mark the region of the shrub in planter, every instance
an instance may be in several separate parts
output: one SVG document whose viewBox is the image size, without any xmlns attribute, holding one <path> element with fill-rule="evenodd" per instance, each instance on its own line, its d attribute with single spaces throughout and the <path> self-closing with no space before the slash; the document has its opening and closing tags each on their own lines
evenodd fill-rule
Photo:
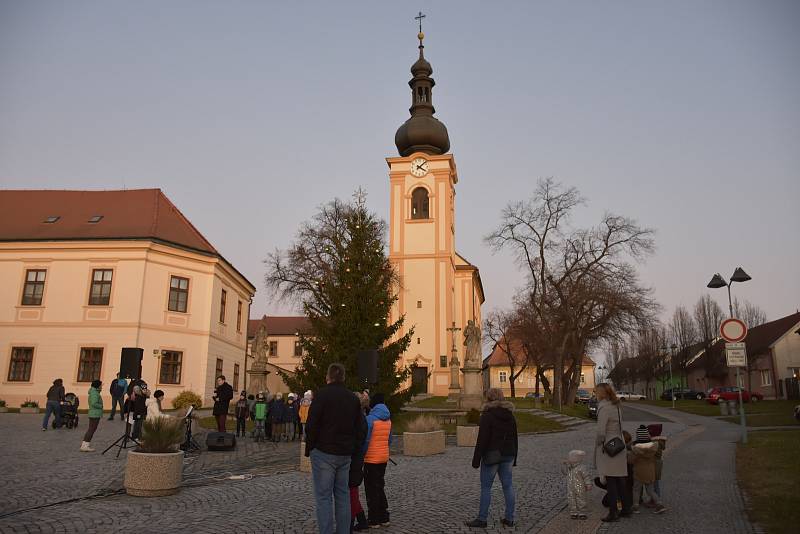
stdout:
<svg viewBox="0 0 800 534">
<path fill-rule="evenodd" d="M 28 399 L 21 404 L 20 413 L 39 413 L 39 406 L 38 402 Z"/>
<path fill-rule="evenodd" d="M 406 431 L 403 435 L 403 442 L 404 454 L 410 456 L 426 456 L 436 454 L 443 453 L 445 449 L 445 432 L 441 428 L 441 423 L 435 416 L 427 415 L 422 415 L 409 422 Z"/>
<path fill-rule="evenodd" d="M 186 390 L 178 394 L 172 401 L 173 408 L 180 410 L 188 409 L 188 407 L 193 405 L 197 409 L 202 408 L 202 397 L 194 392 Z"/>
<path fill-rule="evenodd" d="M 8 409 L 6 405 L 6 401 L 1 399 L 0 400 L 0 413 L 4 413 L 8 411 Z"/>
<path fill-rule="evenodd" d="M 183 419 L 163 416 L 147 419 L 143 423 L 140 447 L 128 453 L 124 483 L 127 494 L 137 496 L 159 496 L 170 495 L 178 492 L 182 481 L 183 452 L 177 449 L 183 440 L 185 427 Z"/>
<path fill-rule="evenodd" d="M 477 442 L 480 418 L 480 413 L 477 409 L 473 408 L 466 415 L 465 420 L 465 424 L 457 426 L 456 430 L 457 438 L 457 446 L 462 447 L 474 447 Z"/>
</svg>

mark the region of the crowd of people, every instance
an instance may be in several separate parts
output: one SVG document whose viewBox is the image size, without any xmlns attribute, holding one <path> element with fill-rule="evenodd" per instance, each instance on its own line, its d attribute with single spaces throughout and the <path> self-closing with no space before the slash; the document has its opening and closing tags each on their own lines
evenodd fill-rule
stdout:
<svg viewBox="0 0 800 534">
<path fill-rule="evenodd" d="M 247 436 L 248 420 L 253 422 L 252 438 L 256 441 L 305 441 L 305 453 L 310 459 L 319 532 L 341 534 L 390 525 L 389 505 L 385 490 L 386 473 L 392 440 L 392 419 L 383 394 L 349 390 L 345 386 L 345 367 L 340 364 L 332 364 L 327 371 L 326 385 L 314 393 L 308 391 L 303 395 L 260 392 L 252 395 L 243 390 L 233 407 L 238 438 Z M 598 404 L 595 446 L 591 458 L 596 477 L 592 478 L 585 450 L 570 450 L 562 464 L 570 518 L 578 520 L 587 520 L 587 493 L 595 486 L 606 491 L 602 501 L 608 512 L 602 521 L 611 522 L 639 513 L 642 507 L 651 508 L 657 515 L 667 510 L 661 499 L 661 479 L 666 441 L 660 424 L 640 425 L 633 436 L 624 430 L 620 402 L 610 384 L 602 383 L 595 388 Z M 486 401 L 482 408 L 477 439 L 471 465 L 479 470 L 480 498 L 477 517 L 465 524 L 470 527 L 487 528 L 493 481 L 499 478 L 505 500 L 505 512 L 500 524 L 509 527 L 515 526 L 515 495 L 512 473 L 518 454 L 518 435 L 513 403 L 505 401 L 502 390 L 493 388 L 486 391 Z M 145 381 L 118 375 L 109 388 L 112 404 L 109 420 L 114 420 L 118 408 L 132 438 L 139 439 L 144 419 L 165 416 L 161 407 L 164 391 L 156 390 L 152 396 Z M 102 382 L 94 379 L 88 391 L 88 427 L 81 444 L 80 451 L 93 452 L 91 441 L 103 415 Z M 55 417 L 53 427 L 60 428 L 66 393 L 61 379 L 56 379 L 47 392 L 47 405 L 41 429 L 47 430 L 51 416 Z M 224 432 L 234 393 L 224 376 L 218 376 L 213 410 L 218 430 Z M 360 502 L 359 488 L 363 485 L 366 498 L 366 510 Z"/>
</svg>

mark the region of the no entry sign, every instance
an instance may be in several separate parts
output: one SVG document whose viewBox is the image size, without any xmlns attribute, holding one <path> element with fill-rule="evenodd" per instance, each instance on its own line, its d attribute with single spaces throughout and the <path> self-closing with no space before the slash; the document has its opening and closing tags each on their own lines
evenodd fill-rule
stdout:
<svg viewBox="0 0 800 534">
<path fill-rule="evenodd" d="M 731 343 L 736 343 L 744 340 L 747 334 L 747 327 L 743 321 L 735 318 L 731 318 L 723 321 L 720 326 L 720 333 L 722 338 Z"/>
</svg>

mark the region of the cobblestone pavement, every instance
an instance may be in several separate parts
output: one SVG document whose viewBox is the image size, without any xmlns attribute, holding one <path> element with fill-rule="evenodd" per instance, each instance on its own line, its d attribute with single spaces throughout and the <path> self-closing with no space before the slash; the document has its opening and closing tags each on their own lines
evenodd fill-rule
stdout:
<svg viewBox="0 0 800 534">
<path fill-rule="evenodd" d="M 736 482 L 735 469 L 735 447 L 740 434 L 738 426 L 711 418 L 648 406 L 640 406 L 637 411 L 668 417 L 678 423 L 684 430 L 673 434 L 667 444 L 662 483 L 662 498 L 669 511 L 657 516 L 643 507 L 641 513 L 619 522 L 600 526 L 598 534 L 616 534 L 636 532 L 726 534 L 751 533 L 755 530 L 747 519 L 743 501 Z M 623 416 L 628 430 L 640 424 L 628 417 L 627 410 Z"/>
<path fill-rule="evenodd" d="M 315 533 L 314 511 L 310 475 L 296 471 L 299 444 L 256 444 L 248 439 L 240 442 L 235 452 L 204 452 L 184 465 L 185 487 L 176 495 L 148 500 L 115 493 L 106 497 L 53 504 L 102 492 L 121 490 L 126 451 L 116 460 L 112 450 L 103 457 L 98 453 L 122 432 L 122 423 L 103 420 L 93 443 L 99 452 L 91 454 L 77 452 L 86 423 L 83 419 L 79 430 L 39 431 L 38 417 L 6 413 L 0 416 L 0 444 L 4 453 L 0 461 L 0 532 L 166 532 L 238 532 Z M 697 525 L 708 525 L 731 532 L 747 532 L 733 478 L 731 434 L 723 432 L 729 423 L 713 422 L 722 429 L 701 434 L 696 450 L 692 439 L 673 450 L 665 480 L 665 498 L 673 509 L 688 507 L 688 512 L 669 511 L 665 516 L 642 515 L 612 527 L 648 532 L 717 532 Z M 391 533 L 470 533 L 462 522 L 476 517 L 479 493 L 478 472 L 470 467 L 472 449 L 449 446 L 445 454 L 426 458 L 394 457 L 399 465 L 387 468 L 387 490 L 393 525 L 380 531 Z M 594 439 L 594 424 L 586 424 L 566 432 L 520 437 L 519 466 L 514 470 L 518 526 L 514 529 L 499 529 L 504 506 L 499 482 L 495 485 L 488 532 L 544 532 L 553 534 L 596 531 L 601 510 L 597 504 L 602 492 L 591 491 L 591 519 L 579 525 L 563 516 L 564 486 L 558 463 L 571 448 L 590 450 Z M 693 422 L 664 423 L 666 433 L 679 437 Z M 227 473 L 253 475 L 251 480 L 233 481 L 223 479 Z M 634 413 L 625 409 L 626 427 L 638 426 Z M 642 411 L 638 416 L 654 423 L 659 416 Z M 671 531 L 661 527 L 678 521 L 681 526 Z M 687 499 L 673 495 L 673 491 L 688 491 Z M 727 459 L 718 464 L 719 446 Z M 715 485 L 714 495 L 705 496 L 709 485 Z M 703 483 L 693 492 L 697 478 Z"/>
</svg>

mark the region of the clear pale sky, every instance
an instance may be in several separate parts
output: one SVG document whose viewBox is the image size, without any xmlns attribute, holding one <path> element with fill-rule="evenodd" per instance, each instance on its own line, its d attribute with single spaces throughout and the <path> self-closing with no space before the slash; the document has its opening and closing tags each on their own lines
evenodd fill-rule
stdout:
<svg viewBox="0 0 800 534">
<path fill-rule="evenodd" d="M 537 178 L 549 176 L 579 188 L 590 202 L 575 222 L 593 224 L 605 210 L 628 215 L 657 230 L 658 252 L 640 270 L 669 315 L 676 304 L 693 304 L 715 271 L 727 276 L 740 264 L 754 279 L 735 288 L 735 294 L 761 305 L 772 320 L 800 308 L 800 1 L 571 1 L 481 3 L 460 1 L 376 2 L 154 1 L 0 1 L 0 187 L 102 189 L 160 187 L 218 249 L 258 287 L 253 314 L 291 311 L 266 300 L 261 262 L 269 250 L 288 246 L 299 224 L 313 215 L 317 205 L 365 186 L 370 207 L 387 218 L 389 186 L 385 157 L 395 155 L 394 131 L 408 116 L 410 67 L 417 53 L 415 13 L 425 11 L 426 55 L 434 67 L 436 114 L 448 127 L 460 177 L 457 187 L 457 242 L 460 253 L 480 267 L 488 299 L 484 311 L 507 304 L 524 279 L 506 255 L 492 255 L 482 241 L 507 201 L 531 195 Z M 711 294 L 726 305 L 724 289 Z"/>
</svg>

